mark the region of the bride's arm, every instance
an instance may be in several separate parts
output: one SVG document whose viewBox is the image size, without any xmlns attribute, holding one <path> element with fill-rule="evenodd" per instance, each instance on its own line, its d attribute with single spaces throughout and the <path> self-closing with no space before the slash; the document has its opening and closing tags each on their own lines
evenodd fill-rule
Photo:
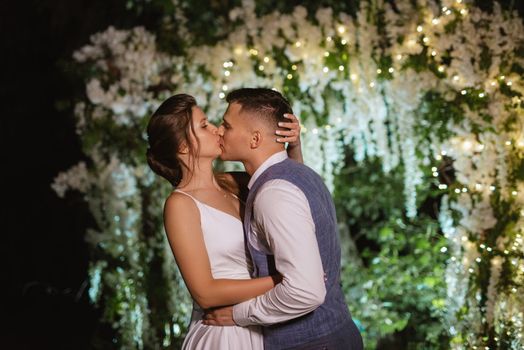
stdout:
<svg viewBox="0 0 524 350">
<path fill-rule="evenodd" d="M 214 279 L 211 272 L 211 268 L 201 228 L 200 215 L 198 209 L 192 199 L 182 194 L 173 193 L 167 200 L 164 209 L 164 225 L 170 245 L 186 285 L 194 300 L 204 309 L 220 306 L 236 304 L 263 294 L 274 287 L 278 281 L 273 277 L 240 280 L 232 279 Z"/>
<path fill-rule="evenodd" d="M 293 159 L 298 162 L 303 163 L 303 159 L 301 145 L 300 134 L 301 130 L 300 127 L 300 123 L 297 117 L 292 114 L 284 114 L 285 117 L 291 121 L 287 122 L 280 122 L 279 127 L 289 130 L 277 130 L 276 133 L 279 137 L 276 142 L 288 143 L 287 151 L 289 158 Z"/>
</svg>

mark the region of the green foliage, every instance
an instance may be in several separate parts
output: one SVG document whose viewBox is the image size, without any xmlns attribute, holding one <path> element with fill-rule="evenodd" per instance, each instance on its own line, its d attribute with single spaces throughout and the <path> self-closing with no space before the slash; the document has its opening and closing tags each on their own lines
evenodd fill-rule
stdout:
<svg viewBox="0 0 524 350">
<path fill-rule="evenodd" d="M 403 214 L 402 171 L 397 169 L 389 174 L 383 174 L 379 161 L 370 160 L 358 166 L 348 156 L 347 165 L 336 179 L 335 199 L 340 221 L 348 227 L 349 235 L 342 236 L 342 240 L 353 240 L 360 252 L 358 257 L 353 254 L 359 252 L 344 252 L 354 255 L 349 257 L 352 262 L 343 265 L 343 285 L 352 314 L 362 327 L 366 348 L 401 349 L 446 349 L 450 342 L 440 318 L 444 307 L 445 289 L 444 272 L 446 256 L 440 250 L 445 245 L 445 239 L 438 231 L 438 225 L 431 212 L 421 214 L 413 220 L 407 220 Z M 438 203 L 438 198 L 427 197 L 427 201 L 433 204 Z"/>
</svg>

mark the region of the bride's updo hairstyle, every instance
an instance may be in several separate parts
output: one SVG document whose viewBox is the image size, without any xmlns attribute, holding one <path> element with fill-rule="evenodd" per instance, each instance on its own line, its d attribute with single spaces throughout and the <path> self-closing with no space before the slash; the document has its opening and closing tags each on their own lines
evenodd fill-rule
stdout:
<svg viewBox="0 0 524 350">
<path fill-rule="evenodd" d="M 187 165 L 178 158 L 177 153 L 183 146 L 187 146 L 190 156 L 194 159 L 198 156 L 190 141 L 190 133 L 194 134 L 192 122 L 192 108 L 196 106 L 196 101 L 192 96 L 185 94 L 177 94 L 166 99 L 158 108 L 151 117 L 147 127 L 147 134 L 149 146 L 146 153 L 148 164 L 153 171 L 166 179 L 175 187 L 179 184 L 182 178 L 182 166 L 190 170 Z"/>
</svg>

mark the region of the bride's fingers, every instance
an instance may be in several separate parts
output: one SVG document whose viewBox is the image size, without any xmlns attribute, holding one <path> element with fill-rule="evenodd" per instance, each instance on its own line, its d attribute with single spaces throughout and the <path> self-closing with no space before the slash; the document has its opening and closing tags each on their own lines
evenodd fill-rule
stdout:
<svg viewBox="0 0 524 350">
<path fill-rule="evenodd" d="M 288 131 L 284 130 L 277 130 L 275 133 L 280 136 L 292 137 L 296 137 L 298 134 L 299 133 L 295 130 L 290 130 Z"/>
<path fill-rule="evenodd" d="M 300 124 L 297 122 L 280 122 L 278 123 L 279 127 L 288 129 L 293 130 L 299 130 L 300 128 Z"/>
</svg>

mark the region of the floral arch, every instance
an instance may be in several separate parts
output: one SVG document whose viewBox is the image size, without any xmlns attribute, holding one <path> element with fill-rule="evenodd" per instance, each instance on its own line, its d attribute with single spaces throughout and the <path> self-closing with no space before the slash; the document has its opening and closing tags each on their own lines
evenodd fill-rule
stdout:
<svg viewBox="0 0 524 350">
<path fill-rule="evenodd" d="M 91 37 L 91 43 L 75 52 L 74 59 L 85 73 L 86 97 L 76 105 L 77 130 L 89 159 L 58 175 L 53 186 L 61 197 L 69 188 L 83 192 L 98 226 L 86 234 L 92 248 L 89 297 L 104 308 L 104 317 L 117 331 L 115 341 L 126 347 L 148 348 L 176 343 L 182 334 L 191 306 L 162 233 L 161 208 L 167 189 L 149 170 L 145 161 L 144 129 L 149 116 L 162 100 L 179 90 L 194 95 L 212 118 L 219 118 L 227 105 L 223 100 L 228 91 L 243 86 L 267 86 L 285 93 L 302 121 L 305 162 L 321 174 L 332 191 L 344 165 L 346 149 L 350 148 L 357 164 L 369 159 L 379 159 L 383 174 L 401 171 L 406 221 L 416 218 L 421 203 L 416 196 L 429 188 L 439 193 L 439 225 L 447 243 L 439 249 L 445 257 L 445 297 L 439 303 L 441 319 L 452 348 L 522 348 L 524 324 L 524 160 L 524 116 L 523 112 L 524 26 L 517 14 L 504 11 L 495 3 L 493 11 L 487 13 L 461 0 L 388 2 L 382 1 L 362 2 L 355 17 L 323 7 L 312 14 L 299 5 L 292 13 L 256 14 L 256 3 L 247 0 L 228 14 L 235 28 L 214 45 L 191 46 L 178 56 L 158 49 L 155 35 L 140 27 L 129 30 L 108 29 Z M 178 25 L 176 34 L 181 40 L 192 41 L 181 10 L 174 15 Z M 352 310 L 360 305 L 349 300 Z"/>
</svg>

